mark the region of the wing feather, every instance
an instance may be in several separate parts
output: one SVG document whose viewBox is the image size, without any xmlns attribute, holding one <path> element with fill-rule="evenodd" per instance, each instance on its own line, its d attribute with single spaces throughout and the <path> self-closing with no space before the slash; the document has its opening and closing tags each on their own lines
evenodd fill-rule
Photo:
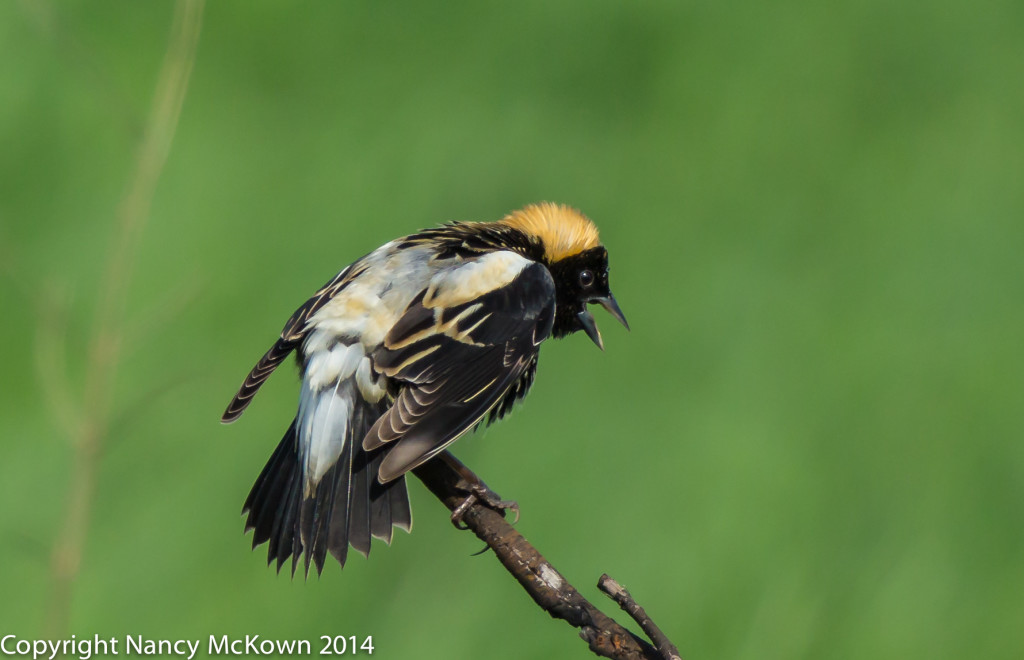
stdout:
<svg viewBox="0 0 1024 660">
<path fill-rule="evenodd" d="M 386 444 L 393 444 L 380 465 L 379 478 L 385 483 L 424 463 L 483 420 L 489 412 L 500 417 L 523 395 L 531 382 L 541 342 L 550 335 L 555 311 L 555 287 L 549 271 L 538 262 L 525 266 L 512 281 L 470 300 L 436 291 L 431 299 L 459 300 L 458 304 L 445 308 L 425 307 L 423 297 L 416 298 L 373 356 L 376 370 L 402 384 L 392 407 L 373 425 L 362 443 L 369 452 Z"/>
</svg>

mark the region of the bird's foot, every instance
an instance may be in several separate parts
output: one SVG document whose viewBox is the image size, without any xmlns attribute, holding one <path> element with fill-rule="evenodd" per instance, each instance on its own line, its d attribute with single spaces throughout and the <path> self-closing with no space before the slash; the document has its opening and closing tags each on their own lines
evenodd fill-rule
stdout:
<svg viewBox="0 0 1024 660">
<path fill-rule="evenodd" d="M 451 521 L 457 529 L 463 530 L 468 528 L 463 522 L 463 517 L 473 505 L 478 502 L 504 515 L 507 510 L 514 512 L 513 524 L 517 523 L 521 514 L 517 501 L 501 499 L 499 495 L 486 486 L 479 478 L 474 483 L 461 478 L 457 488 L 468 493 L 467 497 L 454 509 L 451 515 Z"/>
</svg>

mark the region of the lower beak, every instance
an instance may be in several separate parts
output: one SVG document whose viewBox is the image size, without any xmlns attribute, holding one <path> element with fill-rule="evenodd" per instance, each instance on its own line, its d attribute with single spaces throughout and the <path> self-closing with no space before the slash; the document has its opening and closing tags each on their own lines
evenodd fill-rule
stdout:
<svg viewBox="0 0 1024 660">
<path fill-rule="evenodd" d="M 585 309 L 576 315 L 581 325 L 588 336 L 601 350 L 604 350 L 602 338 L 600 332 L 592 315 L 587 309 Z"/>
<path fill-rule="evenodd" d="M 593 342 L 603 351 L 603 341 L 600 332 L 592 315 L 586 308 L 577 315 L 583 329 Z M 610 294 L 606 297 L 596 298 L 591 301 L 599 304 L 603 307 L 629 331 L 629 325 L 624 315 L 613 296 Z"/>
</svg>

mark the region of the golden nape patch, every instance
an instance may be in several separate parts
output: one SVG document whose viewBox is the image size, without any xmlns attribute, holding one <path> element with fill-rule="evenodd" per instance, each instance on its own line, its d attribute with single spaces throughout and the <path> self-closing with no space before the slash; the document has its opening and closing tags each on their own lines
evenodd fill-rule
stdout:
<svg viewBox="0 0 1024 660">
<path fill-rule="evenodd" d="M 597 227 L 580 212 L 568 206 L 545 202 L 529 205 L 506 216 L 500 222 L 541 239 L 544 246 L 546 259 L 552 262 L 571 256 L 600 245 Z"/>
</svg>

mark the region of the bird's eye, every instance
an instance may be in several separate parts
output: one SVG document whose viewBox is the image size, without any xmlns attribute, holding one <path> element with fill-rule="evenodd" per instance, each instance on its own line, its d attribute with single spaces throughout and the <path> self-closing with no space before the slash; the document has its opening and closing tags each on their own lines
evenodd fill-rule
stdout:
<svg viewBox="0 0 1024 660">
<path fill-rule="evenodd" d="M 588 269 L 583 269 L 580 273 L 579 277 L 581 286 L 587 288 L 593 285 L 595 279 L 594 275 L 592 271 Z"/>
</svg>

